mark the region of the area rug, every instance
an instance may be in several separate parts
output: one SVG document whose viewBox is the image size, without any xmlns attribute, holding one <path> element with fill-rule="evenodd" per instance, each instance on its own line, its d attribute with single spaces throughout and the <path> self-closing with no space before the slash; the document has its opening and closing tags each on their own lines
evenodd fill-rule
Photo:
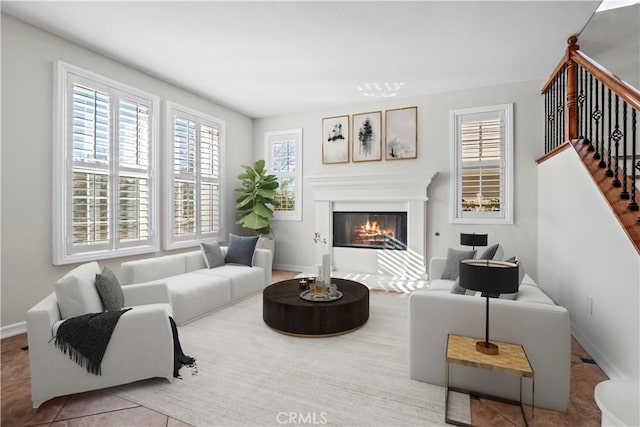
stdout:
<svg viewBox="0 0 640 427">
<path fill-rule="evenodd" d="M 408 367 L 408 298 L 407 294 L 372 292 L 370 296 L 370 318 L 362 328 L 345 335 L 323 338 L 305 338 L 288 336 L 272 330 L 262 321 L 262 295 L 257 295 L 180 328 L 179 332 L 184 351 L 197 359 L 198 374 L 185 367 L 181 369 L 182 378 L 170 383 L 166 380 L 154 379 L 115 388 L 116 394 L 123 398 L 196 426 L 267 426 L 290 425 L 391 426 L 444 425 L 444 388 L 409 379 Z M 467 396 L 451 393 L 449 402 L 450 418 L 470 423 L 470 404 Z"/>
</svg>

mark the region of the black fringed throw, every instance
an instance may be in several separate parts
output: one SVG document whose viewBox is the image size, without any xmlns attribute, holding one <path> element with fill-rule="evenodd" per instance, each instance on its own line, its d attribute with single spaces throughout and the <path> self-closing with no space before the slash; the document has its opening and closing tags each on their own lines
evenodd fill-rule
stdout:
<svg viewBox="0 0 640 427">
<path fill-rule="evenodd" d="M 55 346 L 65 354 L 69 353 L 69 357 L 82 367 L 86 367 L 87 371 L 96 375 L 101 375 L 101 362 L 113 332 L 120 317 L 131 308 L 118 311 L 91 313 L 68 319 L 62 323 L 58 329 L 55 339 Z"/>
<path fill-rule="evenodd" d="M 128 308 L 120 311 L 116 311 L 97 313 L 91 313 L 68 319 L 62 323 L 58 329 L 55 339 L 55 346 L 82 367 L 86 367 L 87 371 L 96 375 L 101 375 L 101 362 L 113 332 L 120 317 L 132 308 Z M 169 316 L 173 339 L 174 355 L 173 377 L 181 378 L 179 371 L 182 366 L 187 366 L 193 368 L 193 374 L 197 374 L 196 359 L 184 354 L 179 341 L 177 327 L 173 318 Z"/>
<path fill-rule="evenodd" d="M 194 373 L 196 373 L 197 369 L 195 366 L 195 359 L 191 357 L 184 354 L 179 341 L 177 327 L 175 322 L 173 318 L 169 317 L 170 322 L 173 336 L 174 352 L 174 365 L 173 376 L 176 378 L 181 378 L 179 371 L 182 366 L 186 366 L 194 368 Z"/>
</svg>

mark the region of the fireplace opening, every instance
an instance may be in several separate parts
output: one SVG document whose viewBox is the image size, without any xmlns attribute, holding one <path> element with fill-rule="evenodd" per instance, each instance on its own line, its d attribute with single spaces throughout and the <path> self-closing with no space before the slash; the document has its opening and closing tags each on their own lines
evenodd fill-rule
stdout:
<svg viewBox="0 0 640 427">
<path fill-rule="evenodd" d="M 333 212 L 333 247 L 340 247 L 397 250 L 407 250 L 407 212 Z"/>
</svg>

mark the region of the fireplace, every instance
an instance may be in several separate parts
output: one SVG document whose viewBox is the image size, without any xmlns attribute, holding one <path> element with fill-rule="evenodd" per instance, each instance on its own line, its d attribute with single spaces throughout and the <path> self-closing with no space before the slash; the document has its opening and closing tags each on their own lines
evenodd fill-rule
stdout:
<svg viewBox="0 0 640 427">
<path fill-rule="evenodd" d="M 329 248 L 333 271 L 339 273 L 354 272 L 386 278 L 390 280 L 424 280 L 426 276 L 426 224 L 427 188 L 435 173 L 427 171 L 423 174 L 398 174 L 305 176 L 305 181 L 312 186 L 315 209 L 315 227 L 311 230 L 327 237 L 327 245 L 314 245 L 316 250 L 315 265 L 321 264 L 322 257 Z M 392 238 L 402 242 L 403 250 L 379 250 L 384 238 L 369 239 L 367 250 L 363 250 L 359 244 L 346 247 L 345 241 L 334 233 L 337 222 L 333 213 L 344 213 L 386 215 L 402 213 L 401 228 L 405 231 L 398 230 L 398 224 L 369 217 L 369 230 L 372 222 L 377 222 L 380 230 L 395 227 Z M 367 218 L 363 223 L 366 232 Z"/>
<path fill-rule="evenodd" d="M 353 212 L 333 211 L 333 247 L 339 247 L 394 250 L 407 250 L 407 212 Z"/>
</svg>

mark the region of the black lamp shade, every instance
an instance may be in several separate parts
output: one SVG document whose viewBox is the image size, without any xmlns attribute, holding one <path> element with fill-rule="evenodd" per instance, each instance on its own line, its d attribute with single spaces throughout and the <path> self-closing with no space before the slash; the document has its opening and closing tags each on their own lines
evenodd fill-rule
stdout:
<svg viewBox="0 0 640 427">
<path fill-rule="evenodd" d="M 487 246 L 488 234 L 476 234 L 460 233 L 460 245 L 465 246 Z"/>
<path fill-rule="evenodd" d="M 513 263 L 503 261 L 489 260 L 468 259 L 460 261 L 460 268 L 459 272 L 460 286 L 466 289 L 484 292 L 490 294 L 514 293 L 518 292 L 519 282 L 518 265 Z"/>
</svg>

